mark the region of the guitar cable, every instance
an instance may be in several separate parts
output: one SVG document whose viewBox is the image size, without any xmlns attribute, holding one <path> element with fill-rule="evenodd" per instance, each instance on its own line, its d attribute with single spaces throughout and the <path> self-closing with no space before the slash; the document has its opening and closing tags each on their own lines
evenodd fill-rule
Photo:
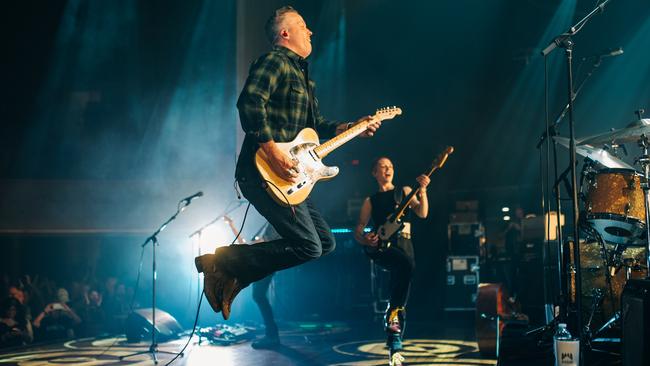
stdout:
<svg viewBox="0 0 650 366">
<path fill-rule="evenodd" d="M 267 180 L 263 180 L 267 185 L 269 184 L 272 186 L 281 194 L 285 201 L 288 207 L 291 209 L 294 220 L 298 220 L 297 219 L 295 208 L 289 201 L 287 196 L 283 193 L 281 189 L 271 181 Z"/>
<path fill-rule="evenodd" d="M 197 308 L 195 316 L 195 320 L 190 334 L 186 343 L 178 354 L 175 355 L 171 360 L 167 362 L 164 366 L 168 366 L 178 359 L 178 357 L 184 354 L 186 349 L 189 345 L 196 331 L 197 326 L 200 313 L 201 304 L 204 297 L 205 296 L 201 296 Z M 234 245 L 237 241 L 240 236 L 245 224 L 251 204 L 250 201 L 247 205 L 241 225 L 238 233 L 229 246 Z M 202 293 L 205 294 L 205 288 Z"/>
</svg>

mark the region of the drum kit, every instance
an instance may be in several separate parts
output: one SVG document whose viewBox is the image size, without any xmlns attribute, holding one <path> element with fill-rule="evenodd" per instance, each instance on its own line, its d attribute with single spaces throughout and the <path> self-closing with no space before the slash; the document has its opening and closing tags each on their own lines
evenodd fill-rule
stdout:
<svg viewBox="0 0 650 366">
<path fill-rule="evenodd" d="M 650 228 L 650 157 L 647 152 L 650 145 L 650 119 L 642 119 L 643 110 L 638 110 L 638 120 L 623 128 L 576 140 L 576 153 L 585 159 L 580 178 L 579 196 L 581 201 L 580 228 L 586 235 L 586 239 L 580 242 L 580 267 L 582 290 L 581 298 L 584 330 L 589 339 L 593 339 L 618 325 L 621 312 L 620 299 L 623 288 L 629 279 L 646 277 L 650 261 L 648 235 Z M 627 153 L 624 144 L 637 144 L 641 151 L 632 164 L 627 163 L 625 158 L 619 156 L 621 151 Z M 569 139 L 555 136 L 555 142 L 569 148 Z M 575 302 L 575 278 L 571 278 L 571 297 Z"/>
</svg>

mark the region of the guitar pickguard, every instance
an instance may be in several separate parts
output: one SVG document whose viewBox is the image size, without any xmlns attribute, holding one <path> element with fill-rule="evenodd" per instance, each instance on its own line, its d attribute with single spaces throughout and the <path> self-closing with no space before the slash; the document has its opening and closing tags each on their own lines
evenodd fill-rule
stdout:
<svg viewBox="0 0 650 366">
<path fill-rule="evenodd" d="M 313 151 L 314 147 L 319 146 L 311 142 L 306 142 L 295 146 L 291 148 L 290 153 L 291 157 L 298 162 L 297 166 L 299 173 L 297 182 L 287 188 L 284 195 L 291 196 L 305 189 L 310 189 L 320 180 L 324 180 L 331 179 L 337 175 L 339 171 L 338 167 L 329 167 L 324 165 L 321 160 Z"/>
<path fill-rule="evenodd" d="M 369 125 L 374 121 L 381 121 L 393 118 L 403 112 L 397 107 L 381 108 L 369 119 L 358 122 L 324 143 L 320 144 L 317 132 L 311 128 L 303 128 L 291 142 L 276 142 L 275 146 L 281 151 L 297 161 L 298 177 L 295 183 L 286 180 L 283 174 L 278 175 L 273 169 L 264 149 L 258 149 L 255 155 L 255 164 L 260 176 L 264 182 L 265 189 L 276 202 L 285 207 L 299 204 L 307 199 L 313 187 L 318 181 L 331 179 L 338 175 L 339 169 L 335 167 L 327 167 L 320 161 L 334 150 L 367 130 Z"/>
<path fill-rule="evenodd" d="M 379 229 L 377 233 L 382 241 L 387 241 L 398 231 L 402 228 L 403 222 L 398 220 L 396 221 L 387 220 Z"/>
</svg>

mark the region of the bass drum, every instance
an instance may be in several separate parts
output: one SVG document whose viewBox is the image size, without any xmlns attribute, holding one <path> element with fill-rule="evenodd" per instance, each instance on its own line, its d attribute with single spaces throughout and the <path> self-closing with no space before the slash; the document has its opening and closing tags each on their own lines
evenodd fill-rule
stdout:
<svg viewBox="0 0 650 366">
<path fill-rule="evenodd" d="M 600 233 L 604 240 L 610 243 L 628 245 L 643 245 L 645 230 L 645 212 L 644 195 L 641 185 L 641 175 L 633 169 L 604 169 L 587 175 L 585 207 L 587 223 Z"/>
<path fill-rule="evenodd" d="M 622 292 L 628 278 L 644 278 L 647 272 L 643 265 L 645 256 L 645 248 L 639 247 L 626 247 L 621 256 L 622 266 L 618 267 L 607 266 L 605 259 L 611 256 L 615 249 L 615 245 L 605 244 L 606 252 L 603 253 L 601 245 L 595 241 L 580 242 L 580 268 L 582 280 L 582 298 L 583 324 L 587 323 L 596 299 L 595 293 L 599 291 L 602 295 L 602 300 L 596 309 L 591 325 L 591 330 L 596 330 L 613 317 L 617 311 L 620 311 L 620 301 Z M 575 274 L 571 273 L 571 299 L 575 302 L 576 289 L 575 284 Z M 609 282 L 607 274 L 611 275 Z"/>
</svg>

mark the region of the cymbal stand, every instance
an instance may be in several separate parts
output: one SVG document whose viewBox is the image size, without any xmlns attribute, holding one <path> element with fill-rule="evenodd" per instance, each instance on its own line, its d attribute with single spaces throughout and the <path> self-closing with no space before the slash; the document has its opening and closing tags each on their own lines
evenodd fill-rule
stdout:
<svg viewBox="0 0 650 366">
<path fill-rule="evenodd" d="M 650 157 L 648 154 L 648 149 L 650 145 L 650 142 L 647 135 L 643 134 L 638 141 L 639 145 L 643 150 L 643 155 L 636 159 L 636 162 L 640 164 L 642 168 L 644 176 L 644 182 L 642 182 L 641 186 L 644 192 L 645 208 L 646 241 L 646 268 L 648 268 L 647 277 L 650 278 Z"/>
</svg>

